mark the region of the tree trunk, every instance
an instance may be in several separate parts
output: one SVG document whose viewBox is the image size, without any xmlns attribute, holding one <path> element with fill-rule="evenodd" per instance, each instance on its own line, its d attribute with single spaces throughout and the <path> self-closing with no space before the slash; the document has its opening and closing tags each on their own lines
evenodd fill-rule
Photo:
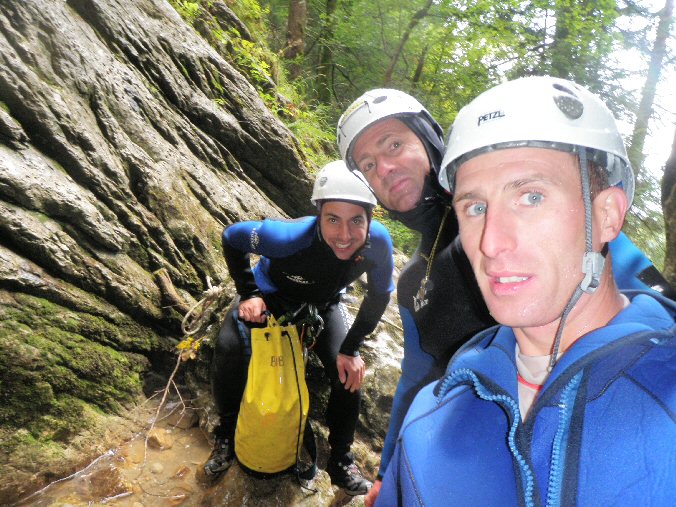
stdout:
<svg viewBox="0 0 676 507">
<path fill-rule="evenodd" d="M 388 87 L 391 83 L 393 73 L 404 47 L 412 32 L 421 20 L 428 15 L 430 9 L 433 4 L 433 0 L 428 0 L 426 4 L 418 11 L 414 15 L 409 23 L 400 40 L 399 44 L 392 57 L 388 68 L 386 71 L 383 81 L 383 86 Z"/>
<path fill-rule="evenodd" d="M 418 83 L 419 83 L 422 76 L 423 71 L 426 60 L 427 54 L 429 50 L 429 46 L 427 44 L 422 51 L 412 79 L 412 83 L 414 88 L 416 88 Z"/>
<path fill-rule="evenodd" d="M 643 88 L 641 100 L 628 151 L 629 158 L 635 171 L 643 170 L 643 151 L 649 120 L 652 113 L 652 109 L 663 61 L 666 56 L 666 42 L 669 37 L 673 20 L 674 0 L 667 0 L 661 12 L 655 42 L 652 49 L 647 78 Z"/>
<path fill-rule="evenodd" d="M 556 77 L 567 78 L 571 77 L 570 70 L 574 59 L 573 54 L 573 50 L 569 40 L 570 36 L 569 23 L 572 22 L 572 7 L 568 1 L 557 1 L 556 6 L 555 27 L 554 40 L 550 50 L 551 56 L 551 74 Z"/>
<path fill-rule="evenodd" d="M 307 16 L 307 5 L 305 0 L 289 0 L 289 10 L 287 26 L 287 44 L 283 53 L 285 58 L 289 60 L 295 60 L 298 56 L 303 55 L 305 46 L 305 32 Z M 290 72 L 290 78 L 295 79 L 300 75 L 301 67 L 298 62 L 294 62 L 289 66 Z"/>
<path fill-rule="evenodd" d="M 318 98 L 322 103 L 327 104 L 331 102 L 333 78 L 332 80 L 333 54 L 333 49 L 332 51 L 335 19 L 335 13 L 337 6 L 337 0 L 327 0 L 326 5 L 326 13 L 325 22 L 320 36 L 319 59 L 317 67 L 317 77 L 318 75 L 317 90 Z"/>
<path fill-rule="evenodd" d="M 663 213 L 665 223 L 666 239 L 666 250 L 663 273 L 665 277 L 673 287 L 676 287 L 676 133 L 675 131 L 671 154 L 665 165 L 665 169 L 662 181 L 662 189 L 661 197 Z"/>
</svg>

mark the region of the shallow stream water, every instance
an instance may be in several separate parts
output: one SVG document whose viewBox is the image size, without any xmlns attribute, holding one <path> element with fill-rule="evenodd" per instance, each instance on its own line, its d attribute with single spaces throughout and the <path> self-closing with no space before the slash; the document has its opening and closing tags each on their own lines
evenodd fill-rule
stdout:
<svg viewBox="0 0 676 507">
<path fill-rule="evenodd" d="M 183 417 L 169 417 L 157 422 L 151 431 L 143 430 L 133 438 L 101 456 L 84 469 L 67 478 L 55 482 L 19 502 L 18 506 L 60 507 L 106 505 L 138 507 L 181 505 L 198 505 L 206 488 L 200 476 L 201 466 L 206 461 L 211 449 L 205 434 L 198 426 L 194 426 L 194 414 L 183 414 Z"/>
</svg>

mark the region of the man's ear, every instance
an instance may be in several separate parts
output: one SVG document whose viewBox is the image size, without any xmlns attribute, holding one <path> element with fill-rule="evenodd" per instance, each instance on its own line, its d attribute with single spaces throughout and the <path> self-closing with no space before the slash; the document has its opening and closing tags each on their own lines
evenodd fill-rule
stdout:
<svg viewBox="0 0 676 507">
<path fill-rule="evenodd" d="M 620 187 L 609 187 L 598 194 L 594 201 L 593 205 L 596 230 L 601 244 L 609 242 L 615 239 L 620 233 L 628 207 L 628 201 L 625 193 Z"/>
</svg>

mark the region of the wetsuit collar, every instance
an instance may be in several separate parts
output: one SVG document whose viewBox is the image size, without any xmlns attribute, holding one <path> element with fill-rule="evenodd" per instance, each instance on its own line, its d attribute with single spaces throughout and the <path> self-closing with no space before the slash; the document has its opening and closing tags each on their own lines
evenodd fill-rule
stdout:
<svg viewBox="0 0 676 507">
<path fill-rule="evenodd" d="M 395 211 L 385 208 L 389 212 L 391 217 L 399 221 L 408 228 L 421 232 L 431 229 L 437 230 L 440 224 L 442 216 L 441 211 L 446 199 L 432 182 L 432 178 L 428 175 L 424 184 L 421 198 L 414 208 L 408 211 L 402 212 Z"/>
</svg>

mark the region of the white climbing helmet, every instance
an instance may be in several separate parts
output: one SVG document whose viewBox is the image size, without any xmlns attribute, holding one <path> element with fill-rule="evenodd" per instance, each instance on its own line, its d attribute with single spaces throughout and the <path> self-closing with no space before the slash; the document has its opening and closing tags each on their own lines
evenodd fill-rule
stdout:
<svg viewBox="0 0 676 507">
<path fill-rule="evenodd" d="M 599 97 L 583 87 L 569 80 L 545 76 L 533 76 L 518 79 L 495 86 L 478 96 L 458 113 L 448 137 L 447 147 L 439 173 L 439 184 L 448 191 L 452 192 L 457 168 L 465 161 L 482 153 L 497 149 L 527 146 L 535 146 L 579 153 L 580 148 L 590 148 L 589 159 L 607 170 L 610 185 L 623 187 L 630 206 L 634 195 L 634 177 L 624 144 L 612 114 Z"/>
<path fill-rule="evenodd" d="M 349 201 L 364 205 L 371 210 L 377 203 L 376 199 L 369 185 L 359 172 L 351 172 L 342 160 L 338 160 L 329 163 L 324 166 L 317 175 L 314 185 L 311 200 L 312 204 L 317 205 L 320 201 L 333 200 Z"/>
<path fill-rule="evenodd" d="M 358 169 L 352 158 L 351 154 L 355 140 L 366 128 L 379 121 L 392 116 L 421 116 L 433 127 L 440 128 L 436 122 L 420 102 L 406 93 L 395 89 L 374 89 L 364 93 L 347 108 L 338 121 L 336 136 L 340 154 L 350 170 L 354 171 Z"/>
</svg>

